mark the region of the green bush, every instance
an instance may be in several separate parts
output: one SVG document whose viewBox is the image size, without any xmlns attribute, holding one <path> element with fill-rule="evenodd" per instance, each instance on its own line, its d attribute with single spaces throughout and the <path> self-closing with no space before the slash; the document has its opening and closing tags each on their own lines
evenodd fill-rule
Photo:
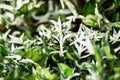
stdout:
<svg viewBox="0 0 120 80">
<path fill-rule="evenodd" d="M 0 3 L 0 80 L 119 80 L 120 78 L 120 29 L 120 0 L 1 0 Z"/>
</svg>

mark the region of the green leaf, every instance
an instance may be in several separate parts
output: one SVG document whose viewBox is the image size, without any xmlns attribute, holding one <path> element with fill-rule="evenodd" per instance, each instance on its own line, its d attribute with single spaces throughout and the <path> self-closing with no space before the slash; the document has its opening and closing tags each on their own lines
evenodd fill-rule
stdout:
<svg viewBox="0 0 120 80">
<path fill-rule="evenodd" d="M 5 43 L 4 39 L 0 39 L 0 44 L 4 44 Z"/>
<path fill-rule="evenodd" d="M 75 59 L 71 56 L 71 54 L 67 52 L 66 55 L 68 59 L 73 60 Z"/>
<path fill-rule="evenodd" d="M 58 62 L 58 61 L 55 56 L 56 55 L 52 55 L 52 60 L 56 62 Z"/>
<path fill-rule="evenodd" d="M 0 74 L 1 76 L 3 71 L 4 65 L 3 63 L 2 63 L 0 63 Z"/>
<path fill-rule="evenodd" d="M 116 12 L 113 14 L 112 21 L 113 22 L 119 22 L 120 20 L 120 12 Z"/>
<path fill-rule="evenodd" d="M 120 5 L 120 0 L 114 0 L 116 4 Z"/>
<path fill-rule="evenodd" d="M 108 39 L 108 34 L 107 32 L 106 37 L 107 38 L 103 39 L 102 44 L 103 47 L 102 48 L 108 60 L 109 59 L 115 59 L 113 55 L 112 56 L 111 51 Z"/>
<path fill-rule="evenodd" d="M 97 21 L 97 19 L 98 19 L 96 15 L 89 14 L 85 17 L 88 19 L 91 19 L 95 21 Z"/>
<path fill-rule="evenodd" d="M 120 78 L 120 74 L 118 73 L 115 74 L 111 76 L 110 76 L 108 80 L 119 80 Z"/>
<path fill-rule="evenodd" d="M 27 13 L 33 9 L 35 8 L 39 8 L 44 2 L 41 1 L 38 3 L 35 1 L 27 3 L 26 3 L 21 6 L 17 11 L 16 9 L 15 15 L 18 16 L 19 16 L 23 14 Z"/>
<path fill-rule="evenodd" d="M 0 24 L 4 25 L 5 26 L 6 25 L 6 21 L 4 17 L 0 15 Z"/>
<path fill-rule="evenodd" d="M 120 73 L 120 67 L 114 67 L 114 71 L 117 73 Z"/>
<path fill-rule="evenodd" d="M 96 65 L 98 72 L 101 72 L 102 70 L 102 59 L 103 55 L 102 57 L 102 52 L 100 48 L 94 43 L 93 44 L 94 52 L 96 62 L 97 60 L 97 65 Z"/>
<path fill-rule="evenodd" d="M 39 51 L 35 49 L 31 50 L 28 49 L 26 52 L 20 52 L 20 55 L 27 58 L 31 59 L 42 66 L 45 66 L 46 59 L 47 59 L 45 54 L 43 54 L 39 53 Z"/>
<path fill-rule="evenodd" d="M 32 5 L 31 3 L 27 3 L 25 4 L 21 7 L 21 8 L 16 11 L 15 15 L 19 16 L 26 13 L 30 10 L 29 5 L 33 6 Z"/>
<path fill-rule="evenodd" d="M 85 16 L 89 14 L 94 14 L 94 12 L 96 1 L 95 0 L 91 0 L 87 3 L 86 4 L 84 8 L 84 12 L 83 10 L 84 16 Z"/>
<path fill-rule="evenodd" d="M 113 26 L 117 28 L 120 28 L 120 22 L 117 22 L 113 23 Z"/>
<path fill-rule="evenodd" d="M 84 18 L 82 20 L 85 25 L 89 26 L 94 27 L 98 26 L 98 22 L 97 24 L 98 17 L 94 15 L 90 14 L 88 15 Z"/>
<path fill-rule="evenodd" d="M 0 54 L 2 57 L 10 55 L 9 54 L 9 53 L 6 48 L 2 45 L 0 43 Z"/>
<path fill-rule="evenodd" d="M 87 18 L 86 19 L 82 19 L 83 23 L 88 26 L 95 27 L 97 24 L 96 25 L 95 21 L 91 20 L 93 19 Z"/>
<path fill-rule="evenodd" d="M 55 74 L 51 74 L 47 68 L 43 68 L 42 70 L 41 68 L 41 77 L 46 80 L 54 80 L 56 76 Z"/>
<path fill-rule="evenodd" d="M 68 65 L 61 63 L 58 64 L 58 65 L 60 72 L 64 78 L 67 78 L 72 75 L 72 71 L 70 67 Z"/>
<path fill-rule="evenodd" d="M 79 65 L 81 70 L 88 70 L 89 71 L 90 70 L 95 71 L 96 70 L 96 66 L 93 64 L 89 62 L 85 62 L 83 63 L 80 65 Z"/>
<path fill-rule="evenodd" d="M 0 16 L 0 30 L 4 30 L 5 27 L 7 27 L 7 23 L 5 19 L 1 14 Z"/>
<path fill-rule="evenodd" d="M 114 27 L 119 29 L 120 27 L 120 22 L 116 22 L 112 23 L 109 23 L 105 25 L 111 27 L 109 28 Z"/>
<path fill-rule="evenodd" d="M 88 15 L 83 19 L 82 20 L 85 25 L 89 26 L 94 27 L 98 26 L 98 22 L 96 21 L 98 21 L 98 17 L 95 15 L 90 14 Z"/>
</svg>

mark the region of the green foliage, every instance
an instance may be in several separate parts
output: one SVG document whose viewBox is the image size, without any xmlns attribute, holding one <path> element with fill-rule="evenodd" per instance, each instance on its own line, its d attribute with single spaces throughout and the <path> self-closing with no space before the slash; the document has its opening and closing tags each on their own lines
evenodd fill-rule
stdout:
<svg viewBox="0 0 120 80">
<path fill-rule="evenodd" d="M 0 80 L 119 80 L 120 78 L 120 0 L 1 0 L 0 3 Z"/>
<path fill-rule="evenodd" d="M 4 58 L 4 57 L 9 55 L 9 53 L 6 49 L 5 46 L 4 46 L 0 44 L 0 60 L 1 62 Z"/>
<path fill-rule="evenodd" d="M 89 15 L 91 14 L 87 15 L 85 19 L 82 20 L 85 25 L 89 26 L 94 27 L 98 26 L 97 20 L 97 16 L 93 15 Z"/>
<path fill-rule="evenodd" d="M 30 50 L 28 49 L 24 52 L 20 52 L 19 54 L 23 57 L 28 58 L 36 62 L 42 66 L 45 66 L 46 59 L 46 55 L 41 53 L 39 53 L 39 51 L 35 49 L 34 50 Z"/>
<path fill-rule="evenodd" d="M 94 14 L 95 4 L 96 4 L 96 0 L 89 0 L 91 1 L 87 2 L 84 8 L 84 15 L 86 16 L 88 14 Z"/>
<path fill-rule="evenodd" d="M 67 64 L 59 63 L 58 65 L 61 75 L 65 78 L 66 78 L 72 75 L 72 71 L 69 66 L 65 65 Z"/>
</svg>

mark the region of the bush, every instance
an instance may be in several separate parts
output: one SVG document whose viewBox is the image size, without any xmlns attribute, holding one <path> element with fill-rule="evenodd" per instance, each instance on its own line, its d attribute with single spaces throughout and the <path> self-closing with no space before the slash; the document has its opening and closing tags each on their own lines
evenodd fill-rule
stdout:
<svg viewBox="0 0 120 80">
<path fill-rule="evenodd" d="M 0 3 L 0 79 L 3 80 L 119 80 L 120 78 L 120 32 L 120 1 L 118 0 L 42 0 L 1 0 Z"/>
</svg>

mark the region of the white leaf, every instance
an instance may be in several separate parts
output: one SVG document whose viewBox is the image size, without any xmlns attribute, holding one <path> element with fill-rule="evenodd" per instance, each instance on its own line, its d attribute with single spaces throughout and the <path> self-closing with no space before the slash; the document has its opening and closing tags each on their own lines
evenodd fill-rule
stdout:
<svg viewBox="0 0 120 80">
<path fill-rule="evenodd" d="M 65 0 L 60 0 L 61 5 L 63 9 L 65 8 L 64 1 Z"/>
<path fill-rule="evenodd" d="M 64 42 L 67 38 L 71 38 L 75 36 L 75 33 L 70 33 L 72 34 L 68 34 L 64 36 L 63 41 Z"/>
<path fill-rule="evenodd" d="M 8 5 L 4 4 L 0 4 L 0 9 L 6 9 L 12 12 L 13 12 L 13 8 L 14 10 L 13 6 Z"/>
<path fill-rule="evenodd" d="M 76 10 L 74 5 L 68 0 L 64 0 L 65 4 L 66 4 L 73 14 L 73 15 L 77 17 L 78 15 L 77 11 Z"/>
<path fill-rule="evenodd" d="M 101 20 L 102 16 L 99 12 L 98 9 L 98 5 L 96 3 L 95 11 L 95 15 L 99 18 L 100 18 Z"/>
</svg>

